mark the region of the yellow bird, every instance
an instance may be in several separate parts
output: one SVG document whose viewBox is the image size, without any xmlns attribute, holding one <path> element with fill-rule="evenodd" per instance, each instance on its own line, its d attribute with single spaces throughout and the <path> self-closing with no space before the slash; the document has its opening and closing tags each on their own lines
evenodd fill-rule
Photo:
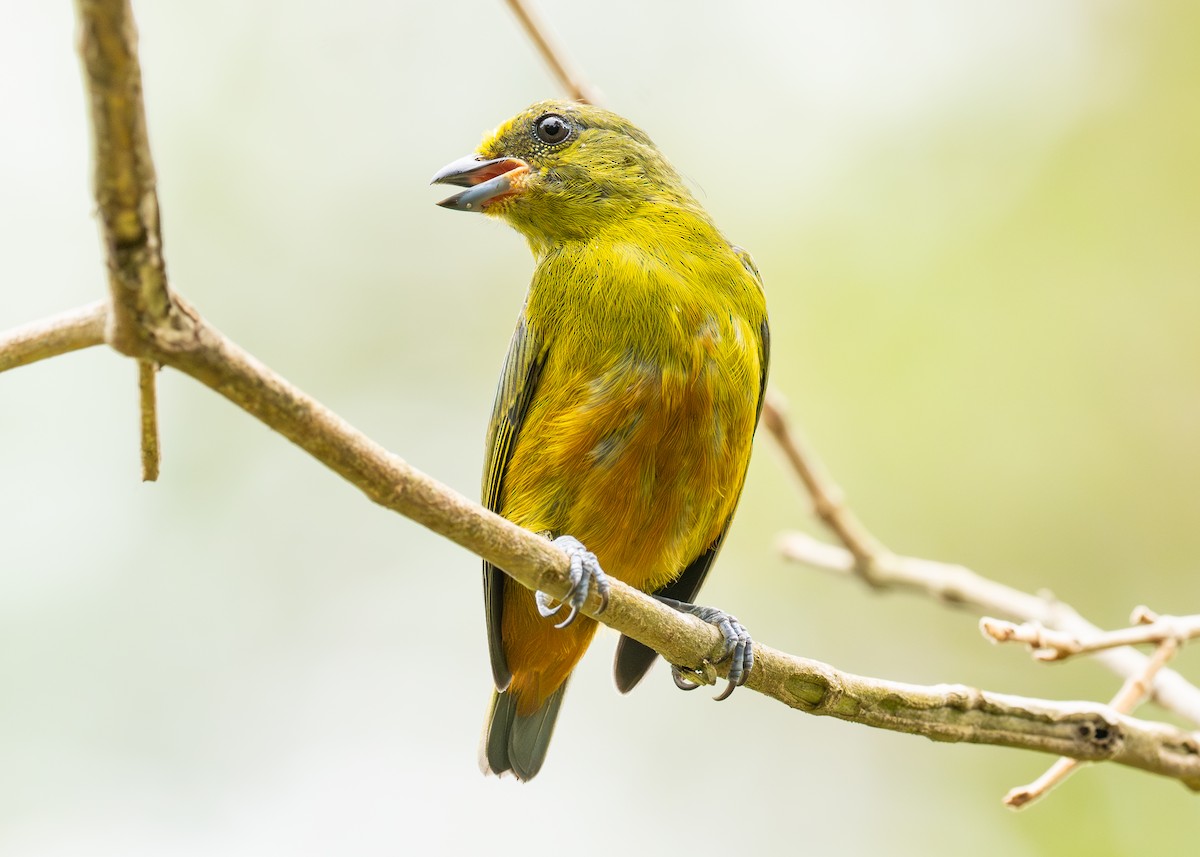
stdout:
<svg viewBox="0 0 1200 857">
<path fill-rule="evenodd" d="M 729 690 L 744 681 L 753 659 L 749 637 L 731 616 L 690 604 L 717 556 L 742 489 L 767 377 L 769 338 L 764 292 L 750 255 L 729 243 L 645 133 L 613 112 L 576 102 L 544 101 L 533 105 L 486 136 L 477 153 L 446 165 L 432 181 L 468 188 L 438 204 L 500 217 L 525 236 L 537 261 L 535 273 L 506 358 L 488 433 L 482 497 L 487 506 L 515 523 L 552 538 L 571 558 L 574 584 L 567 621 L 553 624 L 558 609 L 484 562 L 485 608 L 495 690 L 480 753 L 483 770 L 531 779 L 542 765 L 569 675 L 597 631 L 596 621 L 576 614 L 592 589 L 607 593 L 606 573 L 721 627 L 732 658 Z M 621 638 L 615 661 L 616 685 L 627 692 L 648 672 L 656 653 L 632 639 Z M 673 667 L 677 685 L 694 687 Z"/>
</svg>

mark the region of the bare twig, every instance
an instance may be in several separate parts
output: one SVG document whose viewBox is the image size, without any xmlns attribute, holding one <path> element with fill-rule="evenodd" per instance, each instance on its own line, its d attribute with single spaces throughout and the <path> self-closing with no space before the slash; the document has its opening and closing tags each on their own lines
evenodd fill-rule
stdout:
<svg viewBox="0 0 1200 857">
<path fill-rule="evenodd" d="M 1150 643 L 1159 643 L 1173 639 L 1182 642 L 1200 637 L 1200 615 L 1172 616 L 1151 614 L 1144 608 L 1138 608 L 1133 621 L 1148 620 L 1130 627 L 1084 636 L 1047 628 L 1034 621 L 1018 624 L 989 617 L 981 618 L 980 627 L 985 637 L 995 642 L 1020 642 L 1028 645 L 1035 659 L 1046 661 L 1062 660 L 1074 655 L 1119 647 Z"/>
<path fill-rule="evenodd" d="M 881 546 L 840 500 L 840 492 L 831 485 L 812 453 L 798 442 L 790 428 L 780 399 L 771 397 L 764 408 L 763 421 L 814 500 L 817 514 L 847 547 L 834 546 L 800 532 L 785 533 L 778 544 L 784 557 L 813 567 L 859 576 L 878 589 L 912 591 L 978 614 L 997 614 L 1023 621 L 1030 621 L 1084 638 L 1093 638 L 1102 632 L 1069 605 L 1048 596 L 1029 594 L 981 576 L 964 566 L 893 554 Z M 1200 690 L 1177 673 L 1166 668 L 1159 673 L 1153 685 L 1153 698 L 1162 706 L 1200 727 Z M 1127 647 L 1096 652 L 1096 660 L 1124 679 L 1143 674 L 1147 666 L 1147 657 Z"/>
<path fill-rule="evenodd" d="M 141 428 L 141 460 L 143 481 L 156 481 L 159 474 L 160 458 L 159 433 L 157 415 L 156 392 L 156 375 L 158 368 L 154 361 L 138 360 Z"/>
<path fill-rule="evenodd" d="M 565 51 L 552 34 L 549 27 L 541 17 L 537 14 L 528 0 L 505 0 L 556 77 L 572 99 L 593 104 L 601 104 L 599 94 L 581 74 L 574 68 Z"/>
<path fill-rule="evenodd" d="M 108 301 L 101 300 L 35 323 L 25 325 L 0 333 L 0 372 L 15 368 L 72 351 L 103 344 Z"/>
<path fill-rule="evenodd" d="M 875 579 L 876 563 L 887 558 L 887 551 L 845 504 L 842 492 L 831 479 L 815 457 L 791 430 L 785 416 L 786 405 L 782 397 L 773 390 L 768 390 L 762 413 L 762 423 L 776 440 L 783 455 L 801 481 L 813 504 L 814 513 L 850 552 L 855 560 L 852 569 L 871 585 L 878 585 Z"/>
<path fill-rule="evenodd" d="M 1165 637 L 1149 661 L 1143 674 L 1128 678 L 1110 703 L 1114 711 L 1127 715 L 1146 698 L 1156 675 L 1177 652 L 1181 644 L 1177 637 Z M 1012 789 L 1004 798 L 1004 803 L 1011 808 L 1019 809 L 1038 799 L 1062 782 L 1082 764 L 1077 758 L 1061 757 L 1040 777 L 1032 783 Z"/>
</svg>

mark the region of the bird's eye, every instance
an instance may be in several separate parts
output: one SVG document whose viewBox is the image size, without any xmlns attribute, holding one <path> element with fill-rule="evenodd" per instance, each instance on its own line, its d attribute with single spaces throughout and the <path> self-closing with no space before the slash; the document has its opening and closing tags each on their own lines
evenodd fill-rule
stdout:
<svg viewBox="0 0 1200 857">
<path fill-rule="evenodd" d="M 571 125 L 562 117 L 555 114 L 548 114 L 539 118 L 535 125 L 535 134 L 541 142 L 552 145 L 563 142 L 569 135 L 571 131 Z"/>
</svg>

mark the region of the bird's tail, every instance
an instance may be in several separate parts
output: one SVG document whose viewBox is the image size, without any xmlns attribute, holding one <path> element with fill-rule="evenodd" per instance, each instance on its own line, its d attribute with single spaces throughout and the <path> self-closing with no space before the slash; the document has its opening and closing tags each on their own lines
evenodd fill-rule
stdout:
<svg viewBox="0 0 1200 857">
<path fill-rule="evenodd" d="M 540 770 L 546 755 L 566 686 L 565 680 L 562 685 L 543 701 L 536 710 L 526 715 L 517 714 L 517 695 L 511 691 L 503 693 L 494 692 L 480 748 L 480 766 L 484 773 L 502 774 L 510 770 L 521 781 L 531 780 Z"/>
</svg>

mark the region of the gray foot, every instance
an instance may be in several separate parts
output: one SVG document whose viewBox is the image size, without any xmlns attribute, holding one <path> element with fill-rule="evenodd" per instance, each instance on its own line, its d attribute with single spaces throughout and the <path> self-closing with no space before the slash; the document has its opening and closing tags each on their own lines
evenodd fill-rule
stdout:
<svg viewBox="0 0 1200 857">
<path fill-rule="evenodd" d="M 540 616 L 550 617 L 559 613 L 564 605 L 570 608 L 568 615 L 556 628 L 565 628 L 573 622 L 585 603 L 594 586 L 601 599 L 600 611 L 607 607 L 610 589 L 608 578 L 601 568 L 595 555 L 586 549 L 580 541 L 569 535 L 564 535 L 553 540 L 553 544 L 570 557 L 570 576 L 572 587 L 567 596 L 555 607 L 550 606 L 551 598 L 544 593 L 539 591 L 534 594 Z"/>
<path fill-rule="evenodd" d="M 725 690 L 714 699 L 720 701 L 729 697 L 735 688 L 745 683 L 754 661 L 752 637 L 735 617 L 715 608 L 695 605 L 656 595 L 659 601 L 681 612 L 692 615 L 718 628 L 724 639 L 724 652 L 718 663 L 730 660 L 730 666 L 727 676 L 728 684 Z M 672 676 L 676 686 L 683 690 L 693 690 L 707 682 L 694 680 L 704 674 L 702 670 L 672 665 Z"/>
</svg>

